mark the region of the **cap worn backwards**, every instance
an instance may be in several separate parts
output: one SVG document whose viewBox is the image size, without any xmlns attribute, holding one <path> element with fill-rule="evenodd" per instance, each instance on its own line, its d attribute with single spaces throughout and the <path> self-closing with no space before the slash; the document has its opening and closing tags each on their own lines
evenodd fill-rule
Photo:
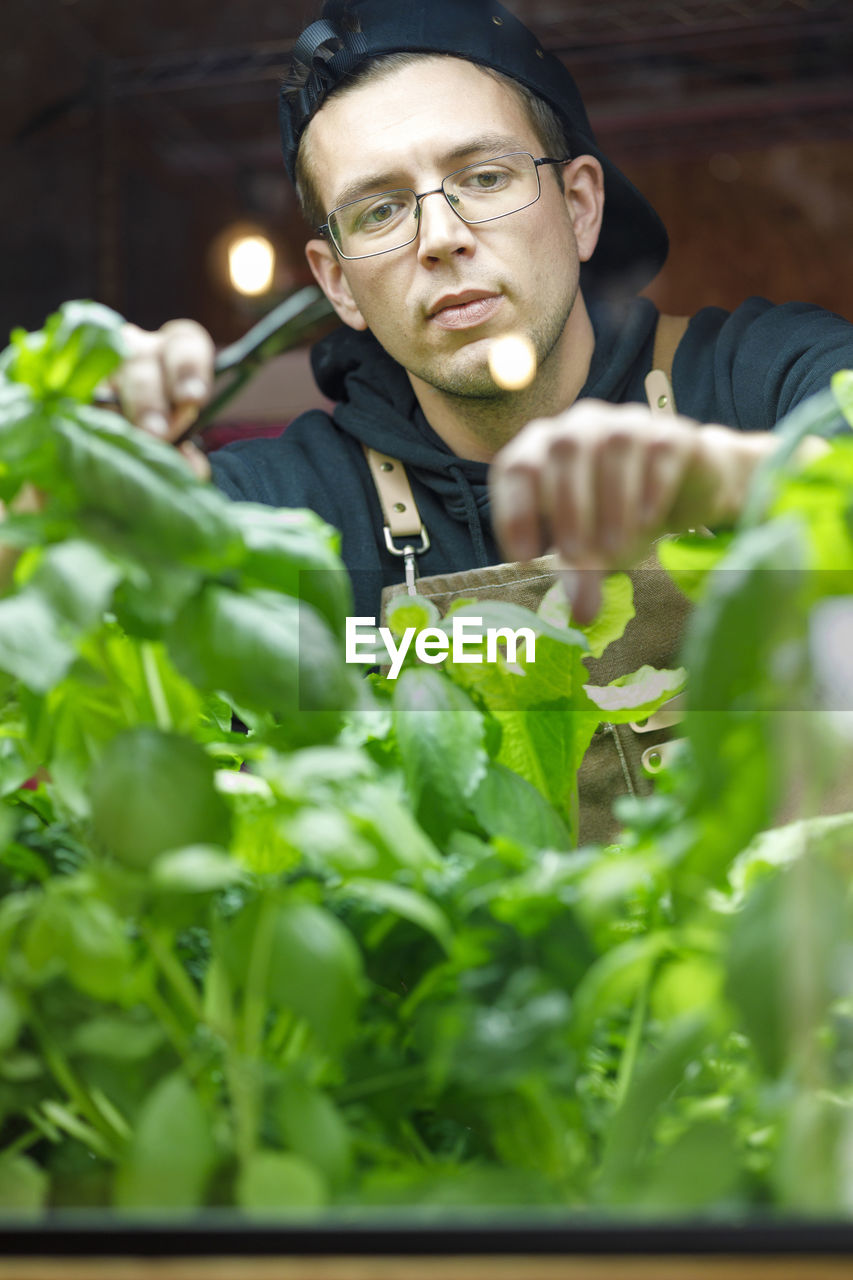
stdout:
<svg viewBox="0 0 853 1280">
<path fill-rule="evenodd" d="M 565 125 L 570 156 L 591 154 L 603 165 L 605 185 L 605 207 L 600 239 L 591 260 L 581 267 L 584 289 L 608 296 L 625 296 L 637 292 L 658 272 L 666 257 L 669 242 L 662 222 L 648 201 L 597 146 L 578 88 L 561 60 L 542 49 L 533 34 L 501 4 L 480 0 L 327 0 L 320 18 L 304 31 L 292 49 L 292 65 L 302 67 L 307 75 L 301 88 L 283 86 L 279 102 L 279 117 L 285 165 L 293 180 L 301 135 L 327 96 L 366 60 L 395 52 L 420 52 L 452 55 L 492 68 L 517 81 L 551 105 Z"/>
</svg>

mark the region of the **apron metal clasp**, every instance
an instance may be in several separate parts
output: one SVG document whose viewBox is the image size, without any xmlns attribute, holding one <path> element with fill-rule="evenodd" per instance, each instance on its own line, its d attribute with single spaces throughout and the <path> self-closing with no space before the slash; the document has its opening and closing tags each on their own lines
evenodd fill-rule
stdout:
<svg viewBox="0 0 853 1280">
<path fill-rule="evenodd" d="M 416 582 L 417 576 L 416 557 L 426 552 L 430 546 L 430 540 L 425 526 L 421 524 L 420 533 L 420 545 L 415 546 L 408 542 L 402 547 L 397 547 L 394 543 L 390 528 L 385 524 L 384 533 L 386 547 L 392 555 L 403 557 L 406 588 L 409 595 L 417 595 Z"/>
</svg>

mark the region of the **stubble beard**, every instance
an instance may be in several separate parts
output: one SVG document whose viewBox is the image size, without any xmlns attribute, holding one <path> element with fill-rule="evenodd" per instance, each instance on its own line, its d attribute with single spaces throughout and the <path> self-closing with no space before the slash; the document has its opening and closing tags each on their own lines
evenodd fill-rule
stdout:
<svg viewBox="0 0 853 1280">
<path fill-rule="evenodd" d="M 493 413 L 502 406 L 517 405 L 521 392 L 504 390 L 496 384 L 488 367 L 488 343 L 482 339 L 478 343 L 480 350 L 471 353 L 468 360 L 443 357 L 434 357 L 417 368 L 410 367 L 408 371 L 442 394 L 457 402 L 456 407 L 467 414 Z M 575 279 L 563 307 L 547 317 L 539 317 L 530 331 L 524 335 L 532 342 L 536 356 L 537 376 L 529 391 L 529 398 L 540 399 L 547 395 L 546 384 L 550 385 L 557 372 L 548 363 L 564 332 L 576 300 L 578 284 Z M 467 350 L 461 347 L 459 355 Z"/>
</svg>

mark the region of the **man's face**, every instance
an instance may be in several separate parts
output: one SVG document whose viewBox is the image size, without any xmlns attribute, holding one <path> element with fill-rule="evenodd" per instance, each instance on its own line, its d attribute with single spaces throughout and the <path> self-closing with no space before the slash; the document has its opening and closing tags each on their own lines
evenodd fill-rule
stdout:
<svg viewBox="0 0 853 1280">
<path fill-rule="evenodd" d="M 487 363 L 490 341 L 507 333 L 521 333 L 532 340 L 540 365 L 566 338 L 566 323 L 577 295 L 579 264 L 571 207 L 548 166 L 540 170 L 541 196 L 536 203 L 502 218 L 477 225 L 463 223 L 440 193 L 422 200 L 419 236 L 415 243 L 372 258 L 338 261 L 329 246 L 320 246 L 326 266 L 320 277 L 346 322 L 357 328 L 369 328 L 388 352 L 416 378 L 452 395 L 482 397 L 496 394 Z M 326 212 L 354 197 L 407 186 L 419 193 L 437 189 L 445 176 L 464 165 L 514 151 L 543 152 L 520 97 L 474 64 L 445 56 L 427 58 L 330 99 L 312 121 L 308 131 L 311 165 Z"/>
</svg>

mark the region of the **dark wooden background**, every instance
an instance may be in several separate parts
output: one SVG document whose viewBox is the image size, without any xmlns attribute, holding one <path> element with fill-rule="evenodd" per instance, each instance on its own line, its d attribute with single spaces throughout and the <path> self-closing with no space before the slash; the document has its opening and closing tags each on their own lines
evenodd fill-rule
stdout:
<svg viewBox="0 0 853 1280">
<path fill-rule="evenodd" d="M 0 347 L 13 323 L 34 327 L 65 297 L 96 296 L 142 325 L 154 327 L 174 315 L 191 314 L 207 325 L 221 344 L 241 334 L 259 308 L 234 297 L 216 273 L 216 242 L 231 225 L 243 221 L 264 227 L 279 249 L 278 291 L 308 280 L 301 249 L 307 234 L 280 162 L 275 95 L 284 57 L 296 34 L 316 13 L 312 0 L 3 0 L 0 51 Z M 586 98 L 599 141 L 659 209 L 671 233 L 671 259 L 649 293 L 666 309 L 681 313 L 707 304 L 734 305 L 750 294 L 814 301 L 853 317 L 853 2 L 837 0 L 508 0 L 544 43 L 568 62 Z"/>
</svg>

